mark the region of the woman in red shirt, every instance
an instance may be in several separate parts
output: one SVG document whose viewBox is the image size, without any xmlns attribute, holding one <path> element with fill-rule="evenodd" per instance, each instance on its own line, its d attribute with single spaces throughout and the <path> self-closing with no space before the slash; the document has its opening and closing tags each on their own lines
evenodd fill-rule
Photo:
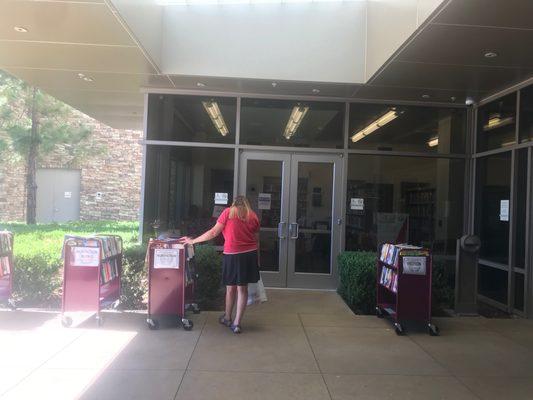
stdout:
<svg viewBox="0 0 533 400">
<path fill-rule="evenodd" d="M 195 239 L 186 238 L 184 242 L 192 245 L 213 239 L 222 233 L 224 237 L 223 264 L 222 280 L 226 288 L 226 299 L 225 314 L 219 318 L 219 322 L 231 328 L 234 333 L 241 333 L 241 321 L 246 307 L 248 295 L 248 283 L 257 283 L 260 278 L 258 263 L 258 243 L 259 221 L 257 216 L 244 196 L 237 196 L 231 207 L 225 209 L 219 217 L 215 226 Z M 237 303 L 235 319 L 231 320 L 235 300 L 237 296 Z"/>
</svg>

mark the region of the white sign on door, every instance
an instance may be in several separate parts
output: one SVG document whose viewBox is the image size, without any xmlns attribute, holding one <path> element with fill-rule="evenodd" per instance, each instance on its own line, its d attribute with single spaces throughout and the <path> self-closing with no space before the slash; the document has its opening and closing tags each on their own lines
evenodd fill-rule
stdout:
<svg viewBox="0 0 533 400">
<path fill-rule="evenodd" d="M 500 221 L 509 221 L 509 200 L 501 200 L 500 203 Z"/>
<path fill-rule="evenodd" d="M 98 247 L 72 247 L 72 253 L 73 257 L 72 264 L 73 266 L 82 267 L 98 267 L 100 262 L 100 251 Z"/>
<path fill-rule="evenodd" d="M 215 193 L 215 204 L 220 205 L 227 205 L 228 203 L 228 193 Z"/>
<path fill-rule="evenodd" d="M 271 194 L 269 193 L 259 193 L 258 196 L 258 209 L 261 210 L 270 210 L 271 208 Z"/>
<path fill-rule="evenodd" d="M 362 211 L 364 210 L 364 199 L 362 198 L 351 198 L 350 207 L 351 210 L 355 210 Z"/>
<path fill-rule="evenodd" d="M 161 269 L 165 268 L 174 269 L 179 269 L 179 261 L 180 263 L 179 250 L 177 249 L 154 249 L 154 268 Z"/>
<path fill-rule="evenodd" d="M 72 198 L 72 192 L 64 192 L 64 198 Z"/>
</svg>

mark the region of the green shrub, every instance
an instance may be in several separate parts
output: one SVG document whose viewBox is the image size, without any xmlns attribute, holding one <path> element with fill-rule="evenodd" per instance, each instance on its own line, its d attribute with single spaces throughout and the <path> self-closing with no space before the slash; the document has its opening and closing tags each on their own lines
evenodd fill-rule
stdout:
<svg viewBox="0 0 533 400">
<path fill-rule="evenodd" d="M 212 245 L 204 245 L 202 246 L 196 246 L 195 253 L 195 260 L 196 272 L 198 276 L 196 291 L 196 297 L 201 309 L 208 310 L 219 309 L 221 298 L 221 282 L 222 256 Z"/>
<path fill-rule="evenodd" d="M 145 266 L 145 260 L 147 245 L 139 245 L 129 247 L 124 250 L 122 264 L 121 295 L 121 307 L 124 309 L 146 309 L 147 297 L 148 283 L 147 274 Z"/>
<path fill-rule="evenodd" d="M 355 313 L 362 314 L 370 314 L 374 312 L 376 303 L 376 253 L 370 252 L 344 252 L 339 255 L 338 260 L 340 281 L 338 289 L 338 292 L 347 304 Z"/>
<path fill-rule="evenodd" d="M 61 272 L 62 263 L 60 259 L 50 259 L 43 255 L 19 255 L 15 257 L 15 264 L 16 268 L 13 276 L 14 280 L 14 296 L 21 306 L 41 306 L 57 308 L 60 304 L 61 300 L 62 278 Z"/>
<path fill-rule="evenodd" d="M 434 313 L 438 312 L 443 308 L 454 309 L 455 293 L 455 260 L 448 261 L 434 258 L 433 261 L 432 284 L 432 308 Z"/>
</svg>

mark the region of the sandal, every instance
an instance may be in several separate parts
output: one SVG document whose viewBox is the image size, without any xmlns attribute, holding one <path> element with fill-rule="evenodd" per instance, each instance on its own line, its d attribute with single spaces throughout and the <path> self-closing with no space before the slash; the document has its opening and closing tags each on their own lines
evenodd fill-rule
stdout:
<svg viewBox="0 0 533 400">
<path fill-rule="evenodd" d="M 230 327 L 232 325 L 232 321 L 228 319 L 227 319 L 225 314 L 223 314 L 223 315 L 219 317 L 219 323 L 226 326 L 226 327 Z"/>
<path fill-rule="evenodd" d="M 234 334 L 238 334 L 242 333 L 242 329 L 241 328 L 239 325 L 235 325 L 231 324 L 230 327 L 230 328 Z"/>
</svg>

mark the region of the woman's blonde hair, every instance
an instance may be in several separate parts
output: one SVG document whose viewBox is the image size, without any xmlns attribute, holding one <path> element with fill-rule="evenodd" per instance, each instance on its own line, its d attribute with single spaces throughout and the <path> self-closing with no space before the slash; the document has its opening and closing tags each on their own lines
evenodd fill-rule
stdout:
<svg viewBox="0 0 533 400">
<path fill-rule="evenodd" d="M 229 217 L 231 219 L 236 218 L 236 217 L 244 221 L 246 221 L 252 211 L 250 204 L 248 200 L 245 196 L 239 195 L 234 200 L 230 208 Z"/>
</svg>

